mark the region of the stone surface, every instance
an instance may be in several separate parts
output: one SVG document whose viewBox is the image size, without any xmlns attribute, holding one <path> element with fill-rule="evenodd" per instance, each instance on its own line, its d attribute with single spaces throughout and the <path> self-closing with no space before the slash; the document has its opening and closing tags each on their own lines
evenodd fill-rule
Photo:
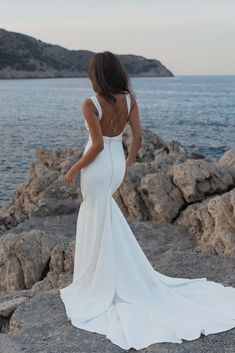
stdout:
<svg viewBox="0 0 235 353">
<path fill-rule="evenodd" d="M 148 209 L 152 219 L 154 219 L 165 222 L 169 222 L 173 220 L 178 214 L 180 209 L 184 203 L 181 191 L 172 183 L 172 176 L 165 174 L 167 173 L 163 171 L 156 173 L 148 174 L 142 178 L 140 186 L 140 192 L 145 204 Z"/>
<path fill-rule="evenodd" d="M 216 163 L 218 166 L 222 166 L 223 168 L 227 168 L 227 169 L 231 174 L 233 178 L 234 182 L 235 180 L 235 147 L 234 147 L 225 152 L 219 159 Z"/>
<path fill-rule="evenodd" d="M 126 352 L 105 338 L 105 336 L 79 329 L 73 326 L 67 318 L 64 306 L 57 289 L 38 291 L 34 293 L 33 289 L 21 291 L 3 293 L 0 306 L 9 302 L 14 298 L 27 297 L 24 302 L 20 303 L 10 317 L 6 332 L 0 334 L 0 353 L 10 352 L 15 353 L 32 353 L 32 346 L 34 353 L 60 353 L 71 352 L 75 353 L 106 352 Z M 194 251 L 195 240 L 185 227 L 153 221 L 128 221 L 136 237 L 154 268 L 160 272 L 170 276 L 191 278 L 204 277 L 221 283 L 226 286 L 235 286 L 235 275 L 234 271 L 235 261 L 235 256 L 219 256 L 203 253 L 199 254 Z M 194 353 L 217 352 L 235 353 L 235 328 L 224 332 L 203 336 L 196 340 L 190 341 L 183 340 L 183 344 L 163 343 L 154 344 L 139 352 L 174 353 L 181 353 L 190 352 Z M 65 281 L 60 287 L 66 286 Z"/>
<path fill-rule="evenodd" d="M 68 169 L 81 156 L 82 148 L 78 147 L 67 150 L 50 151 L 37 149 L 37 157 L 30 170 L 28 180 L 13 193 L 11 202 L 0 209 L 0 353 L 33 352 L 37 353 L 94 352 L 122 352 L 119 348 L 106 340 L 104 336 L 74 328 L 67 320 L 58 290 L 72 283 L 73 274 L 76 222 L 82 197 L 79 185 L 79 175 L 73 188 L 65 188 L 63 178 Z M 143 129 L 143 144 L 133 165 L 129 168 L 128 175 L 113 196 L 117 202 L 147 257 L 156 270 L 170 276 L 191 278 L 202 277 L 235 287 L 235 202 L 234 149 L 228 150 L 217 162 L 211 162 L 198 155 L 189 155 L 184 147 L 177 141 L 166 142 L 158 135 Z M 205 352 L 235 353 L 235 334 L 234 330 L 206 336 L 190 342 L 186 341 L 181 344 L 156 344 L 141 351 L 166 353 Z M 123 147 L 126 156 L 131 140 L 130 127 L 126 128 L 123 138 Z"/>
<path fill-rule="evenodd" d="M 59 276 L 60 272 L 71 272 L 73 268 L 73 261 L 74 241 L 70 240 L 75 238 L 76 222 L 77 212 L 72 214 L 58 216 L 49 216 L 41 218 L 37 217 L 32 217 L 28 220 L 14 228 L 15 229 L 5 233 L 0 239 L 0 291 L 26 289 L 34 288 L 36 290 L 44 285 L 46 289 L 58 286 L 56 282 L 60 281 Z M 40 281 L 37 287 L 33 285 Z M 46 280 L 45 279 L 48 273 L 49 274 Z M 43 284 L 40 280 L 44 280 Z"/>
<path fill-rule="evenodd" d="M 13 311 L 21 304 L 25 302 L 27 299 L 27 297 L 21 296 L 22 297 L 17 297 L 17 298 L 6 301 L 5 301 L 1 304 L 0 305 L 0 317 L 6 317 L 10 316 Z"/>
<path fill-rule="evenodd" d="M 80 157 L 82 152 L 81 147 L 54 151 L 36 149 L 36 161 L 32 163 L 28 176 L 28 180 L 14 191 L 10 203 L 3 206 L 0 210 L 0 234 L 14 227 L 18 224 L 23 222 L 32 216 L 42 217 L 55 214 L 63 214 L 73 212 L 78 209 L 82 199 L 81 193 L 77 183 L 72 187 L 67 187 L 64 182 L 64 176 L 71 165 L 75 163 Z"/>
<path fill-rule="evenodd" d="M 195 203 L 187 207 L 181 214 L 175 223 L 188 227 L 195 236 L 197 241 L 197 245 L 196 250 L 198 251 L 207 252 L 215 254 L 235 255 L 235 189 L 232 190 L 219 196 L 211 197 L 201 202 Z"/>
<path fill-rule="evenodd" d="M 201 200 L 210 195 L 216 193 L 221 193 L 226 191 L 233 186 L 233 179 L 230 173 L 225 168 L 217 166 L 212 163 L 208 162 L 204 160 L 188 160 L 182 163 L 173 165 L 173 181 L 176 186 L 180 189 L 186 202 L 190 203 Z"/>
</svg>

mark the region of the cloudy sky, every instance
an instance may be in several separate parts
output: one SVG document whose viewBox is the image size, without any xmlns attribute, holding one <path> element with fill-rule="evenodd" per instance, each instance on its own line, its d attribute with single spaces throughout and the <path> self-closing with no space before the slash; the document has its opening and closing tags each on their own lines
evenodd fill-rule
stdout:
<svg viewBox="0 0 235 353">
<path fill-rule="evenodd" d="M 0 27 L 8 30 L 27 34 L 47 42 L 60 45 L 70 49 L 87 49 L 95 52 L 109 50 L 117 54 L 134 54 L 157 59 L 167 66 L 176 75 L 211 75 L 215 74 L 222 75 L 235 74 L 235 0 L 119 0 L 115 1 L 109 0 L 25 0 L 0 0 Z"/>
</svg>

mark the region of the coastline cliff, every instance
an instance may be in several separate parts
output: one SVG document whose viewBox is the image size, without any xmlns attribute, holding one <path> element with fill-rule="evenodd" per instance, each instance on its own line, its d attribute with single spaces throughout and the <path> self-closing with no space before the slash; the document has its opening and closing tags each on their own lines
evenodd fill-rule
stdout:
<svg viewBox="0 0 235 353">
<path fill-rule="evenodd" d="M 21 78 L 45 78 L 68 77 L 87 77 L 87 70 L 89 61 L 94 52 L 86 50 L 69 50 L 58 45 L 49 44 L 30 36 L 24 34 L 8 31 L 4 29 L 0 29 L 0 79 Z M 142 56 L 128 54 L 126 55 L 117 55 L 124 67 L 130 76 L 150 77 L 164 77 L 173 76 L 172 72 L 165 67 L 159 60 L 153 59 L 148 59 Z"/>
</svg>

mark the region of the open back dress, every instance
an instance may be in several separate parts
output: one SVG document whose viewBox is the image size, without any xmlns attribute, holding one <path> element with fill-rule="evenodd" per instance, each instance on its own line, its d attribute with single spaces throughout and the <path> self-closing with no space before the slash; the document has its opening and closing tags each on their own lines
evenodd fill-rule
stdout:
<svg viewBox="0 0 235 353">
<path fill-rule="evenodd" d="M 170 277 L 154 270 L 139 244 L 114 198 L 113 194 L 122 183 L 125 171 L 125 157 L 122 142 L 122 132 L 114 137 L 104 136 L 104 148 L 90 164 L 81 170 L 80 184 L 83 200 L 80 206 L 77 221 L 73 280 L 70 285 L 60 290 L 60 295 L 65 307 L 66 313 L 72 325 L 78 328 L 105 335 L 113 343 L 126 350 L 132 348 L 139 350 L 154 343 L 163 342 L 169 342 L 182 343 L 182 339 L 191 341 L 198 338 L 202 334 L 206 335 L 228 330 L 235 327 L 235 287 L 226 287 L 219 283 L 208 280 L 204 277 L 195 279 Z M 99 120 L 102 116 L 102 108 L 96 95 L 90 97 L 99 113 Z M 127 115 L 130 111 L 130 95 L 126 93 Z M 84 152 L 92 145 L 90 134 Z"/>
</svg>

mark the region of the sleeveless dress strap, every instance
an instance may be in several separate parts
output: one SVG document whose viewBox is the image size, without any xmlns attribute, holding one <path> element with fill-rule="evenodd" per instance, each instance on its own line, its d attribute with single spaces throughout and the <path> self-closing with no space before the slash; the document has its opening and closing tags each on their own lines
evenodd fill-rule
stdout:
<svg viewBox="0 0 235 353">
<path fill-rule="evenodd" d="M 96 95 L 92 95 L 94 96 L 90 96 L 90 98 L 93 102 L 97 110 L 99 115 L 98 116 L 100 120 L 102 116 L 102 109 L 98 99 L 97 99 Z M 131 101 L 129 93 L 127 93 L 126 96 L 127 105 L 128 111 L 128 116 L 130 111 L 131 105 Z"/>
<path fill-rule="evenodd" d="M 98 116 L 100 120 L 102 116 L 102 109 L 98 99 L 97 99 L 96 95 L 92 95 L 94 96 L 90 96 L 90 98 L 93 102 L 95 106 L 98 111 Z"/>
<path fill-rule="evenodd" d="M 128 116 L 130 111 L 131 106 L 131 102 L 129 93 L 126 94 L 127 105 L 128 111 Z"/>
</svg>

